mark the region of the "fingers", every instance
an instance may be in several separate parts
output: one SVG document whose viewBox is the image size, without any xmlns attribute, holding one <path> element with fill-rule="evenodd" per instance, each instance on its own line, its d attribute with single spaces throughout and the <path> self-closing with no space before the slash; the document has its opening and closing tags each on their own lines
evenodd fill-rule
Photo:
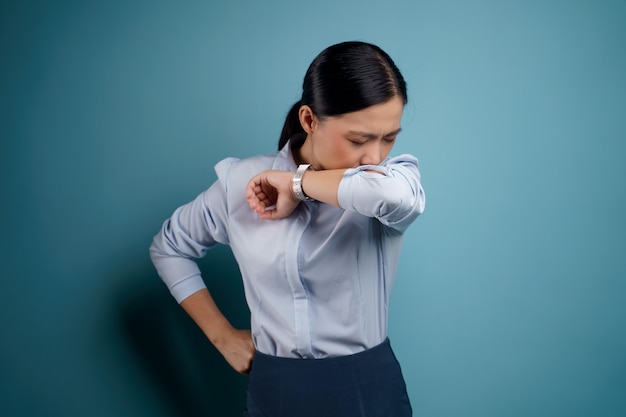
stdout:
<svg viewBox="0 0 626 417">
<path fill-rule="evenodd" d="M 250 330 L 235 330 L 230 341 L 231 344 L 222 353 L 227 361 L 236 372 L 243 374 L 248 374 L 250 370 L 254 354 L 255 348 L 251 336 Z"/>
<path fill-rule="evenodd" d="M 240 360 L 232 365 L 233 369 L 237 372 L 244 375 L 248 375 L 251 369 L 254 353 L 254 346 L 252 349 L 240 358 Z"/>
<path fill-rule="evenodd" d="M 248 203 L 251 209 L 258 213 L 263 213 L 266 208 L 274 204 L 271 197 L 262 186 L 262 179 L 260 175 L 258 175 L 250 180 L 246 188 L 246 192 L 245 196 Z"/>
<path fill-rule="evenodd" d="M 284 218 L 290 215 L 300 202 L 293 195 L 291 189 L 291 180 L 292 174 L 284 171 L 273 171 L 265 171 L 251 178 L 246 187 L 246 192 L 245 196 L 250 208 L 258 214 L 260 219 L 267 220 L 274 220 Z"/>
</svg>

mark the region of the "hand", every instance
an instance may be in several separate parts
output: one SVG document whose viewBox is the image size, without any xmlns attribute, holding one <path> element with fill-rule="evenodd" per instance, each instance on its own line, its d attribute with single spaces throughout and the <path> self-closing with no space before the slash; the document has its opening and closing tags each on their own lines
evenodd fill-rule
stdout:
<svg viewBox="0 0 626 417">
<path fill-rule="evenodd" d="M 240 373 L 245 373 L 249 372 L 255 348 L 252 339 L 250 330 L 238 330 L 233 327 L 218 309 L 208 290 L 205 288 L 196 292 L 181 302 L 183 308 L 202 330 L 210 341 L 218 350 L 233 369 Z"/>
<path fill-rule="evenodd" d="M 246 188 L 246 199 L 251 209 L 258 213 L 261 219 L 272 219 L 270 220 L 285 218 L 291 214 L 300 202 L 293 193 L 291 186 L 294 173 L 286 171 L 269 170 L 260 173 L 252 178 L 249 182 Z"/>
<path fill-rule="evenodd" d="M 255 349 L 252 339 L 250 330 L 240 330 L 232 328 L 227 333 L 223 335 L 220 342 L 214 345 L 233 369 L 239 373 L 244 374 L 248 374 L 250 370 Z"/>
</svg>

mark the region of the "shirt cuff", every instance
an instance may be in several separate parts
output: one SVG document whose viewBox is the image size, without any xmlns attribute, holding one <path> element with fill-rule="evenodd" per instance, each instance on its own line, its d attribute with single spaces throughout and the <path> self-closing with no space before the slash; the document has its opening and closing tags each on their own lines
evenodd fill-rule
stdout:
<svg viewBox="0 0 626 417">
<path fill-rule="evenodd" d="M 180 303 L 193 294 L 198 291 L 202 289 L 207 288 L 200 274 L 190 276 L 179 281 L 170 288 L 170 292 L 179 304 Z"/>
</svg>

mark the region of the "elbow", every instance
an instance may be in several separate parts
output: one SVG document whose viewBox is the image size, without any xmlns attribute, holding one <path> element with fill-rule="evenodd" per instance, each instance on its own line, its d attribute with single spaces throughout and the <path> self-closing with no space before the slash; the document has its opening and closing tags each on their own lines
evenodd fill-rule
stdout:
<svg viewBox="0 0 626 417">
<path fill-rule="evenodd" d="M 415 188 L 405 189 L 398 189 L 398 187 L 390 187 L 386 190 L 385 195 L 378 207 L 378 218 L 398 219 L 415 218 L 424 212 L 425 206 L 425 196 L 422 187 L 418 184 Z"/>
<path fill-rule="evenodd" d="M 154 263 L 156 259 L 158 259 L 159 256 L 161 251 L 158 248 L 156 243 L 154 239 L 153 240 L 149 248 L 149 255 L 152 262 Z"/>
<path fill-rule="evenodd" d="M 164 250 L 163 245 L 162 237 L 158 235 L 153 238 L 153 239 L 151 244 L 149 248 L 149 256 L 153 265 L 157 267 L 162 259 L 167 257 L 168 253 Z"/>
<path fill-rule="evenodd" d="M 377 212 L 378 217 L 387 217 L 395 213 L 406 211 L 406 210 L 410 205 L 409 199 L 405 198 L 401 195 L 393 193 L 388 193 L 388 195 L 385 195 L 381 200 L 378 207 Z"/>
<path fill-rule="evenodd" d="M 426 198 L 425 199 L 425 194 L 421 186 L 418 186 L 418 189 L 416 195 L 416 200 L 415 205 L 417 214 L 420 215 L 424 212 L 425 208 Z"/>
<path fill-rule="evenodd" d="M 416 212 L 420 214 L 424 211 L 425 205 L 425 197 L 424 192 L 420 184 L 415 184 L 412 186 L 404 183 L 402 187 L 392 187 L 389 189 L 390 193 L 388 196 L 391 208 L 395 211 L 401 211 L 405 212 L 407 211 Z"/>
</svg>

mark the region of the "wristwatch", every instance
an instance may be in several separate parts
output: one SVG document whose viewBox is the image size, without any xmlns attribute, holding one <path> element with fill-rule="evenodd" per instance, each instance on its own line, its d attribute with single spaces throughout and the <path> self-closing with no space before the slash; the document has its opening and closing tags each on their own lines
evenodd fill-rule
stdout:
<svg viewBox="0 0 626 417">
<path fill-rule="evenodd" d="M 312 201 L 313 199 L 307 196 L 304 192 L 302 186 L 302 179 L 304 174 L 306 170 L 310 168 L 310 164 L 302 164 L 298 166 L 298 167 L 294 176 L 292 180 L 292 189 L 294 194 L 299 200 L 304 201 Z"/>
</svg>

